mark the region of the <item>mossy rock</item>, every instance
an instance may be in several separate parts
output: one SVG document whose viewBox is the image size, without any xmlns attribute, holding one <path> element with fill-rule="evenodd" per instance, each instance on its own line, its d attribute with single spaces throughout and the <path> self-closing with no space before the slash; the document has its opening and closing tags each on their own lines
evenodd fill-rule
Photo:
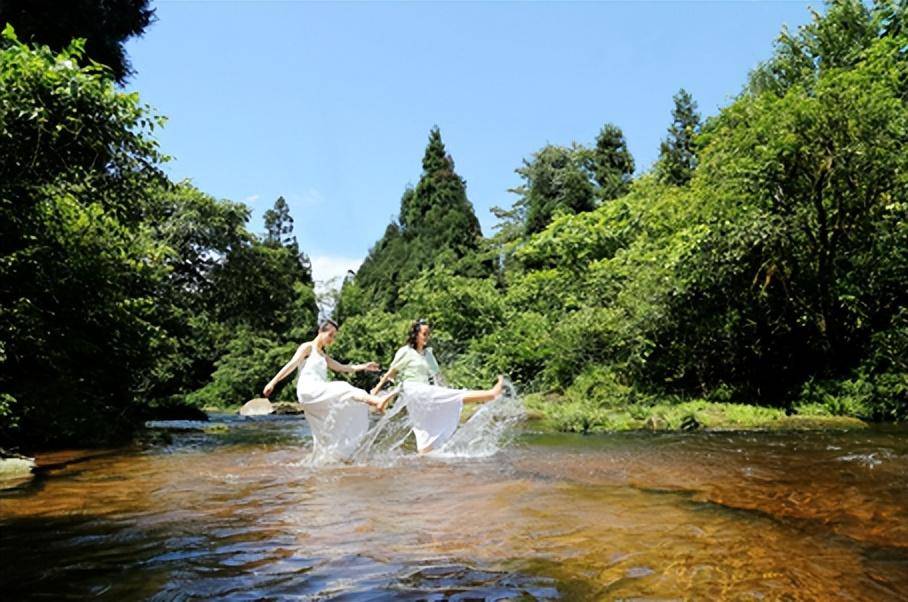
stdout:
<svg viewBox="0 0 908 602">
<path fill-rule="evenodd" d="M 228 426 L 224 424 L 215 424 L 210 426 L 205 427 L 203 430 L 206 434 L 222 434 L 226 433 L 230 430 Z"/>
<path fill-rule="evenodd" d="M 296 415 L 303 414 L 304 411 L 302 405 L 296 402 L 277 402 L 272 404 L 273 414 L 278 415 Z"/>
<path fill-rule="evenodd" d="M 663 417 L 654 415 L 649 415 L 644 422 L 644 428 L 651 431 L 661 431 L 668 430 L 670 425 Z"/>
</svg>

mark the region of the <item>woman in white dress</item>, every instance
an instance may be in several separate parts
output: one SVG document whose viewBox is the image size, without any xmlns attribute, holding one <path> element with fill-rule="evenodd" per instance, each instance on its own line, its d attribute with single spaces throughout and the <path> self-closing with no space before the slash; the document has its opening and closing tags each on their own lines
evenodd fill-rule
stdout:
<svg viewBox="0 0 908 602">
<path fill-rule="evenodd" d="M 441 448 L 456 431 L 464 404 L 491 401 L 501 396 L 503 388 L 503 376 L 499 376 L 496 385 L 487 390 L 459 390 L 445 387 L 438 365 L 430 348 L 426 346 L 430 335 L 430 325 L 424 320 L 418 320 L 412 324 L 406 345 L 398 350 L 390 367 L 372 391 L 373 395 L 378 394 L 389 379 L 401 383 L 400 392 L 401 398 L 406 404 L 416 439 L 418 451 L 424 453 Z M 430 378 L 436 382 L 430 385 Z"/>
<path fill-rule="evenodd" d="M 300 345 L 294 355 L 264 388 L 264 396 L 269 397 L 278 383 L 299 367 L 297 396 L 311 429 L 314 441 L 314 450 L 317 455 L 325 454 L 344 461 L 353 455 L 369 427 L 368 406 L 382 412 L 397 392 L 381 397 L 375 396 L 344 381 L 328 381 L 327 376 L 327 367 L 337 372 L 380 371 L 379 365 L 374 362 L 349 365 L 339 363 L 324 352 L 324 348 L 334 341 L 338 326 L 333 320 L 326 320 L 319 328 L 318 334 L 313 340 Z"/>
</svg>

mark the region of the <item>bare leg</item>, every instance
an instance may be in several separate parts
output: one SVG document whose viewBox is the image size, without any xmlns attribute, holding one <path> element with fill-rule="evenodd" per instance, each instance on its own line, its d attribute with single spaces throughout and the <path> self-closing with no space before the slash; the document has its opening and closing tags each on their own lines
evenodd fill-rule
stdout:
<svg viewBox="0 0 908 602">
<path fill-rule="evenodd" d="M 399 391 L 397 390 L 392 390 L 391 392 L 383 396 L 376 396 L 363 392 L 358 394 L 353 398 L 359 401 L 374 407 L 378 412 L 384 412 L 388 404 L 398 395 Z"/>
<path fill-rule="evenodd" d="M 493 400 L 501 396 L 503 390 L 504 380 L 502 375 L 499 375 L 497 382 L 492 388 L 484 391 L 469 391 L 464 394 L 463 399 L 463 403 L 479 403 Z"/>
</svg>

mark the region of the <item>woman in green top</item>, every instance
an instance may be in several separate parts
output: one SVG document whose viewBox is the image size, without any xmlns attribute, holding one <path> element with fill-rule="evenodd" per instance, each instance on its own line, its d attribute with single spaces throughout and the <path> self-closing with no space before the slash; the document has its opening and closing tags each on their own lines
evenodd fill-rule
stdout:
<svg viewBox="0 0 908 602">
<path fill-rule="evenodd" d="M 425 320 L 418 320 L 412 324 L 406 344 L 398 350 L 389 368 L 372 391 L 376 396 L 389 379 L 401 383 L 400 395 L 406 404 L 420 454 L 440 449 L 456 430 L 464 403 L 486 402 L 500 397 L 503 387 L 503 377 L 499 376 L 497 383 L 490 389 L 481 391 L 458 390 L 445 387 L 441 373 L 431 349 L 426 346 L 430 335 L 430 326 Z"/>
</svg>

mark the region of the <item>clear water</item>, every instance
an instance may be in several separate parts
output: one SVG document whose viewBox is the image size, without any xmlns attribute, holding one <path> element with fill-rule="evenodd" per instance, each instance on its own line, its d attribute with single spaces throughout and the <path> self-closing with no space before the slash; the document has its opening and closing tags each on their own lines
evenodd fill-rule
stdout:
<svg viewBox="0 0 908 602">
<path fill-rule="evenodd" d="M 353 464 L 314 465 L 306 460 L 312 443 L 304 420 L 293 418 L 242 419 L 222 415 L 210 423 L 170 423 L 171 443 L 96 452 L 72 451 L 39 456 L 40 474 L 0 492 L 0 589 L 6 598 L 192 599 L 197 598 L 339 600 L 669 599 L 908 600 L 908 429 L 890 428 L 828 433 L 666 434 L 633 433 L 592 437 L 532 433 L 531 425 L 515 430 L 520 408 L 505 401 L 476 413 L 445 449 L 419 458 L 398 430 L 401 416 L 391 416 Z"/>
</svg>

